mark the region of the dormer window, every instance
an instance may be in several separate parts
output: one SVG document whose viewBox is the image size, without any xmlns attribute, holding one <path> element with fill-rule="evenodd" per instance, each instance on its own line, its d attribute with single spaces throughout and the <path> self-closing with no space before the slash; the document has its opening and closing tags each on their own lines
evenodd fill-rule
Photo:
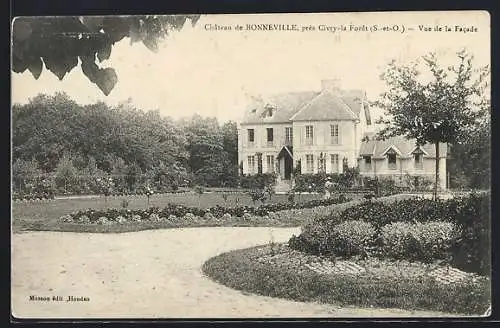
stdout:
<svg viewBox="0 0 500 328">
<path fill-rule="evenodd" d="M 274 107 L 270 105 L 266 105 L 264 112 L 263 111 L 262 116 L 263 118 L 272 117 L 273 113 L 275 109 Z"/>
<path fill-rule="evenodd" d="M 396 157 L 397 159 L 397 154 L 393 149 L 389 149 L 386 153 L 387 158 L 388 162 L 388 169 L 393 170 L 397 169 L 397 162 Z"/>
<path fill-rule="evenodd" d="M 367 155 L 363 156 L 363 157 L 365 169 L 366 170 L 368 171 L 371 170 L 372 166 L 372 157 L 370 155 Z"/>
<path fill-rule="evenodd" d="M 413 152 L 414 164 L 414 168 L 417 170 L 422 170 L 423 168 L 423 151 L 418 148 Z"/>
</svg>

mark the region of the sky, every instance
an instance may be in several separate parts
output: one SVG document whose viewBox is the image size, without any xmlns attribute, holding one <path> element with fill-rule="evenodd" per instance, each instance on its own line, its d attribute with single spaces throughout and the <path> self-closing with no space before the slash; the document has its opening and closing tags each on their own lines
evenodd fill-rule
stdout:
<svg viewBox="0 0 500 328">
<path fill-rule="evenodd" d="M 475 65 L 486 65 L 490 64 L 490 18 L 486 12 L 463 12 L 351 13 L 236 15 L 203 15 L 194 27 L 188 23 L 179 31 L 170 34 L 156 54 L 140 43 L 130 44 L 128 37 L 114 45 L 110 58 L 101 65 L 115 68 L 119 81 L 107 97 L 84 76 L 79 67 L 74 68 L 62 81 L 45 69 L 36 81 L 29 72 L 12 74 L 12 99 L 14 103 L 25 103 L 39 93 L 52 94 L 61 90 L 82 105 L 102 100 L 113 106 L 130 98 L 137 107 L 144 110 L 159 110 L 162 115 L 178 118 L 197 114 L 216 117 L 221 121 L 238 120 L 242 115 L 249 96 L 281 92 L 319 90 L 322 79 L 339 79 L 341 88 L 365 90 L 369 100 L 375 100 L 386 87 L 380 76 L 389 61 L 394 59 L 403 63 L 412 61 L 432 51 L 436 53 L 445 67 L 453 62 L 456 52 L 465 48 L 475 56 Z M 234 25 L 265 24 L 296 24 L 299 31 L 236 31 Z M 397 24 L 399 31 L 363 31 L 363 27 L 369 28 L 375 25 L 393 27 Z M 343 25 L 349 30 L 342 32 L 320 31 L 320 25 L 332 27 Z M 443 28 L 447 25 L 453 29 L 449 32 L 420 31 L 420 27 Z M 477 28 L 475 32 L 456 31 L 455 26 Z M 230 26 L 232 30 L 209 30 L 215 26 Z M 300 31 L 306 26 L 313 26 L 315 31 Z M 350 25 L 361 27 L 358 31 L 350 31 Z M 383 113 L 374 109 L 374 117 Z"/>
</svg>

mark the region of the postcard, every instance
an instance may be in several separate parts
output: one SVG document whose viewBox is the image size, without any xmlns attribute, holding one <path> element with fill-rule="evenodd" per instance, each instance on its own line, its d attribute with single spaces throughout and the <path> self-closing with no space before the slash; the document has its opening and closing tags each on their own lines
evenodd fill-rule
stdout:
<svg viewBox="0 0 500 328">
<path fill-rule="evenodd" d="M 12 197 L 11 296 L 11 319 L 83 319 L 368 318 L 432 318 L 483 317 L 491 314 L 490 165 L 490 17 L 487 11 L 425 11 L 328 13 L 17 17 L 12 21 L 11 193 Z"/>
</svg>

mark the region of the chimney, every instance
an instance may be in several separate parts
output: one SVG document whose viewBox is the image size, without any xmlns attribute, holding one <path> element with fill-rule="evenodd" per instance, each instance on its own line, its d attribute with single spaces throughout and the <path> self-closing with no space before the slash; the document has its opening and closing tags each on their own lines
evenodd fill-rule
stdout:
<svg viewBox="0 0 500 328">
<path fill-rule="evenodd" d="M 340 90 L 340 80 L 338 79 L 325 79 L 321 81 L 321 87 L 322 91 L 339 92 Z"/>
</svg>

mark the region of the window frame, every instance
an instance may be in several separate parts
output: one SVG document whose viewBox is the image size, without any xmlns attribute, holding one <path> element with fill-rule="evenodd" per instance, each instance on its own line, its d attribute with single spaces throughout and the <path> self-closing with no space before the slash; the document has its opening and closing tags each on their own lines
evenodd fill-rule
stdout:
<svg viewBox="0 0 500 328">
<path fill-rule="evenodd" d="M 330 124 L 330 144 L 335 145 L 339 145 L 340 143 L 340 139 L 339 134 L 340 136 L 339 129 L 339 124 Z"/>
<path fill-rule="evenodd" d="M 340 173 L 340 158 L 339 154 L 330 154 L 330 172 L 333 173 Z"/>
<path fill-rule="evenodd" d="M 423 154 L 419 153 L 415 153 L 417 154 L 413 154 L 414 160 L 414 168 L 417 170 L 423 170 Z M 417 156 L 420 159 L 418 160 L 417 161 Z"/>
<path fill-rule="evenodd" d="M 392 170 L 396 170 L 397 168 L 397 154 L 395 153 L 388 153 L 387 156 L 387 161 L 388 169 Z M 394 159 L 394 163 L 391 163 L 391 157 L 395 158 Z"/>
<path fill-rule="evenodd" d="M 255 156 L 253 155 L 248 155 L 247 158 L 248 169 L 249 173 L 254 174 L 255 172 Z"/>
<path fill-rule="evenodd" d="M 312 145 L 314 142 L 314 126 L 312 125 L 306 125 L 305 128 L 305 141 L 307 145 Z"/>
<path fill-rule="evenodd" d="M 255 142 L 255 129 L 247 129 L 247 142 L 250 144 Z"/>
<path fill-rule="evenodd" d="M 371 170 L 372 168 L 372 156 L 368 155 L 364 155 L 363 158 L 365 170 Z"/>
<path fill-rule="evenodd" d="M 309 173 L 314 173 L 314 155 L 312 154 L 306 154 L 306 171 Z"/>
<path fill-rule="evenodd" d="M 266 155 L 267 173 L 274 173 L 275 171 L 275 156 L 273 155 Z M 271 158 L 271 162 L 270 164 L 270 160 Z"/>
<path fill-rule="evenodd" d="M 293 127 L 285 127 L 285 143 L 293 143 Z"/>
</svg>

